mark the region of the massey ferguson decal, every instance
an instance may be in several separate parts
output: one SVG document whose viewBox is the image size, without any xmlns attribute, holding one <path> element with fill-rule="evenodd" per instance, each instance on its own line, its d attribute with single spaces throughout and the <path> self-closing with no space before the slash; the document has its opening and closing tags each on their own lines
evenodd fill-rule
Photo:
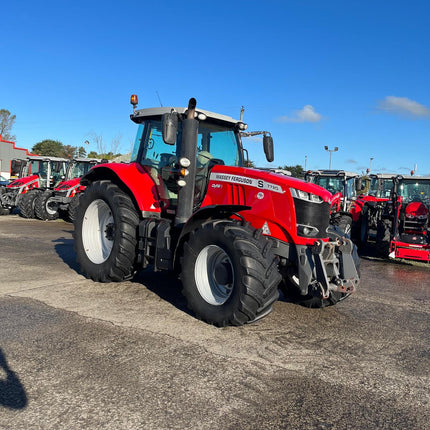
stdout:
<svg viewBox="0 0 430 430">
<path fill-rule="evenodd" d="M 265 180 L 251 178 L 243 176 L 226 174 L 220 173 L 211 173 L 210 180 L 216 181 L 227 182 L 235 184 L 241 184 L 246 185 L 260 189 L 267 190 L 279 193 L 285 193 L 280 186 L 275 184 L 264 181 Z"/>
</svg>

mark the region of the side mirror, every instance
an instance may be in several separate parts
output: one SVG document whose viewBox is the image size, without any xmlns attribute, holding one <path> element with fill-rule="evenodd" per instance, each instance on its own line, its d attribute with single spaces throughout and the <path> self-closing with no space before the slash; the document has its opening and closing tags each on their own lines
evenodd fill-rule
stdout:
<svg viewBox="0 0 430 430">
<path fill-rule="evenodd" d="M 268 135 L 264 135 L 263 138 L 263 146 L 265 155 L 268 162 L 272 162 L 274 159 L 274 151 L 273 140 L 272 136 Z"/>
<path fill-rule="evenodd" d="M 166 144 L 173 145 L 175 144 L 177 135 L 178 127 L 178 114 L 175 112 L 171 112 L 163 115 L 162 118 L 162 136 L 163 140 Z"/>
</svg>

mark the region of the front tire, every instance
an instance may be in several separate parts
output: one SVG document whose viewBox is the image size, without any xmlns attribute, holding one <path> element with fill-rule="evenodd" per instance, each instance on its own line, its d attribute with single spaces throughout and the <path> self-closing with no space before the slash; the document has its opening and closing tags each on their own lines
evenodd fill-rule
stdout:
<svg viewBox="0 0 430 430">
<path fill-rule="evenodd" d="M 183 295 L 187 298 L 188 307 L 196 314 L 197 318 L 217 326 L 235 325 L 237 326 L 254 321 L 265 316 L 271 311 L 273 302 L 279 298 L 278 285 L 281 279 L 277 266 L 277 260 L 271 249 L 273 245 L 261 234 L 261 230 L 256 230 L 247 224 L 244 225 L 232 220 L 216 220 L 206 222 L 191 233 L 184 245 L 181 279 L 183 286 Z"/>
<path fill-rule="evenodd" d="M 342 231 L 350 237 L 351 236 L 352 226 L 352 218 L 350 215 L 344 214 L 339 214 L 333 218 L 332 224 L 336 226 Z"/>
<path fill-rule="evenodd" d="M 67 209 L 67 220 L 73 223 L 74 223 L 75 220 L 77 216 L 77 212 L 78 210 L 81 193 L 78 193 L 72 198 L 71 199 Z"/>
<path fill-rule="evenodd" d="M 366 246 L 368 242 L 369 230 L 369 215 L 368 208 L 364 207 L 360 216 L 360 232 L 359 243 L 361 247 L 365 247 Z"/>
<path fill-rule="evenodd" d="M 377 224 L 376 241 L 376 248 L 379 255 L 384 258 L 388 258 L 389 252 L 390 247 L 391 237 L 392 222 L 388 219 L 380 219 Z"/>
<path fill-rule="evenodd" d="M 137 230 L 139 222 L 139 218 L 131 198 L 116 185 L 108 181 L 96 181 L 86 189 L 85 193 L 80 199 L 78 211 L 74 224 L 75 228 L 74 235 L 77 260 L 84 275 L 98 282 L 106 282 L 121 281 L 129 279 L 134 275 L 137 252 Z"/>
<path fill-rule="evenodd" d="M 54 194 L 51 190 L 46 190 L 37 197 L 35 201 L 34 208 L 35 215 L 38 219 L 43 220 L 56 220 L 59 216 L 58 204 L 52 201 L 52 196 L 53 198 Z"/>
<path fill-rule="evenodd" d="M 31 190 L 26 193 L 20 195 L 18 201 L 17 205 L 19 210 L 22 217 L 31 219 L 35 218 L 35 202 L 38 197 L 43 192 L 40 190 Z"/>
</svg>

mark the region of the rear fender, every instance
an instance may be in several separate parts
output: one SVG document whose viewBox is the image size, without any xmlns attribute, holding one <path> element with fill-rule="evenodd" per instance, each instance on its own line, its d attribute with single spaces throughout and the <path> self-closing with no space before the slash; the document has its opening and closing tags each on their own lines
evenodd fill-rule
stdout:
<svg viewBox="0 0 430 430">
<path fill-rule="evenodd" d="M 161 208 L 160 199 L 158 195 L 154 181 L 139 164 L 135 163 L 126 164 L 122 163 L 111 163 L 107 164 L 102 164 L 94 166 L 88 173 L 81 178 L 81 183 L 84 187 L 90 185 L 92 182 L 100 180 L 109 180 L 117 185 L 131 197 L 143 217 L 159 217 L 161 213 Z"/>
</svg>

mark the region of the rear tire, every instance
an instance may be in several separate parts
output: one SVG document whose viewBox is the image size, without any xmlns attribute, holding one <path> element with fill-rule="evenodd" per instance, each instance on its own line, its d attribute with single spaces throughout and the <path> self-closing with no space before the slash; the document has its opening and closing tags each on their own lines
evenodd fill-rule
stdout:
<svg viewBox="0 0 430 430">
<path fill-rule="evenodd" d="M 26 193 L 20 195 L 18 201 L 17 205 L 19 210 L 22 217 L 31 219 L 35 218 L 35 201 L 42 192 L 41 190 L 31 190 Z"/>
<path fill-rule="evenodd" d="M 258 320 L 272 311 L 272 304 L 279 298 L 278 285 L 281 279 L 277 266 L 277 258 L 273 255 L 271 243 L 261 234 L 261 230 L 256 230 L 247 224 L 244 225 L 232 220 L 216 220 L 206 222 L 191 233 L 184 246 L 184 254 L 181 262 L 182 270 L 181 278 L 183 286 L 183 294 L 187 300 L 188 306 L 195 313 L 196 317 L 210 324 L 220 326 L 233 325 L 238 326 Z"/>
<path fill-rule="evenodd" d="M 37 197 L 35 201 L 34 208 L 35 215 L 38 219 L 45 220 L 56 220 L 59 216 L 58 204 L 52 202 L 52 198 L 54 194 L 51 190 L 46 190 Z"/>
<path fill-rule="evenodd" d="M 133 277 L 135 269 L 137 253 L 137 233 L 139 218 L 131 198 L 116 185 L 108 181 L 96 181 L 86 189 L 85 193 L 80 199 L 79 207 L 74 225 L 75 226 L 74 237 L 77 260 L 84 275 L 98 282 L 109 282 L 126 280 Z"/>
</svg>

